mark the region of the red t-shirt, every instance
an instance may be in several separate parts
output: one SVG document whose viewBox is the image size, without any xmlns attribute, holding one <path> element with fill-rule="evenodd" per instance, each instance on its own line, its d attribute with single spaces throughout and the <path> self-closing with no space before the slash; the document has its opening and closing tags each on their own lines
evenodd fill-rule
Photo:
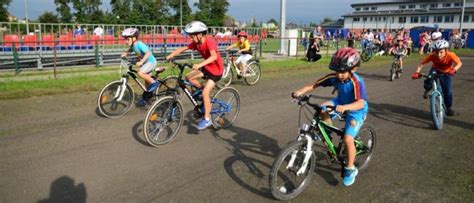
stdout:
<svg viewBox="0 0 474 203">
<path fill-rule="evenodd" d="M 204 67 L 205 70 L 210 74 L 216 76 L 221 76 L 223 73 L 224 68 L 222 59 L 219 52 L 216 42 L 211 38 L 210 37 L 206 37 L 204 43 L 202 44 L 197 44 L 193 42 L 192 43 L 188 45 L 188 49 L 197 50 L 202 56 L 205 60 L 211 56 L 210 51 L 214 49 L 217 54 L 217 59 Z"/>
</svg>

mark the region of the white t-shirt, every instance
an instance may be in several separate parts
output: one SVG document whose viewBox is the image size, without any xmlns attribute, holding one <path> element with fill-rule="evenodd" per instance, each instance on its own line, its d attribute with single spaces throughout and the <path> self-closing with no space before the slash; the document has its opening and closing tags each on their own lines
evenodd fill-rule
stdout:
<svg viewBox="0 0 474 203">
<path fill-rule="evenodd" d="M 94 35 L 102 36 L 104 31 L 103 30 L 101 27 L 96 27 L 93 32 Z"/>
</svg>

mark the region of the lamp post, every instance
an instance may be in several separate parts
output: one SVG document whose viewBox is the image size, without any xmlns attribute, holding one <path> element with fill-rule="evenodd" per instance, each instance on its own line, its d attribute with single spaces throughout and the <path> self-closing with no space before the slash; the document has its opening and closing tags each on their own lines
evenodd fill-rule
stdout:
<svg viewBox="0 0 474 203">
<path fill-rule="evenodd" d="M 26 25 L 27 34 L 29 34 L 28 17 L 27 2 L 27 0 L 24 0 L 25 10 Z"/>
<path fill-rule="evenodd" d="M 182 11 L 183 13 L 182 6 L 182 0 L 180 0 L 180 24 L 181 28 L 183 24 L 182 23 L 183 19 L 183 15 Z"/>
<path fill-rule="evenodd" d="M 463 3 L 462 11 L 460 21 L 460 28 L 459 33 L 462 33 L 463 28 L 463 24 L 464 18 L 465 8 L 466 0 L 464 0 Z"/>
<path fill-rule="evenodd" d="M 284 55 L 285 53 L 286 55 L 285 41 L 284 36 L 285 38 L 286 16 L 286 0 L 279 0 L 281 1 L 281 5 L 280 22 L 280 48 L 279 53 Z"/>
</svg>

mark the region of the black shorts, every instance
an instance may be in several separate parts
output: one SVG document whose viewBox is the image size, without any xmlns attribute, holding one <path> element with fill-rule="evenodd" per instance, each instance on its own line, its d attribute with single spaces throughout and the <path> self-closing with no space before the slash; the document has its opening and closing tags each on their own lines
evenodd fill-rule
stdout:
<svg viewBox="0 0 474 203">
<path fill-rule="evenodd" d="M 213 75 L 207 71 L 204 68 L 201 70 L 203 74 L 204 74 L 203 79 L 206 79 L 204 80 L 210 79 L 216 83 L 221 79 L 222 75 L 218 76 Z"/>
</svg>

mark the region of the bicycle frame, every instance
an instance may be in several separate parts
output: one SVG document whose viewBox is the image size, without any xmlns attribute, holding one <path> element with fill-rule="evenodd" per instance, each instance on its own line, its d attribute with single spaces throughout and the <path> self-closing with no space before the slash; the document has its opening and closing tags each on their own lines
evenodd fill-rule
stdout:
<svg viewBox="0 0 474 203">
<path fill-rule="evenodd" d="M 432 85 L 431 92 L 430 96 L 436 93 L 441 95 L 440 98 L 440 103 L 444 109 L 446 108 L 443 99 L 443 93 L 440 85 L 439 82 L 438 74 L 430 74 L 427 76 L 423 76 L 431 80 Z"/>
</svg>

